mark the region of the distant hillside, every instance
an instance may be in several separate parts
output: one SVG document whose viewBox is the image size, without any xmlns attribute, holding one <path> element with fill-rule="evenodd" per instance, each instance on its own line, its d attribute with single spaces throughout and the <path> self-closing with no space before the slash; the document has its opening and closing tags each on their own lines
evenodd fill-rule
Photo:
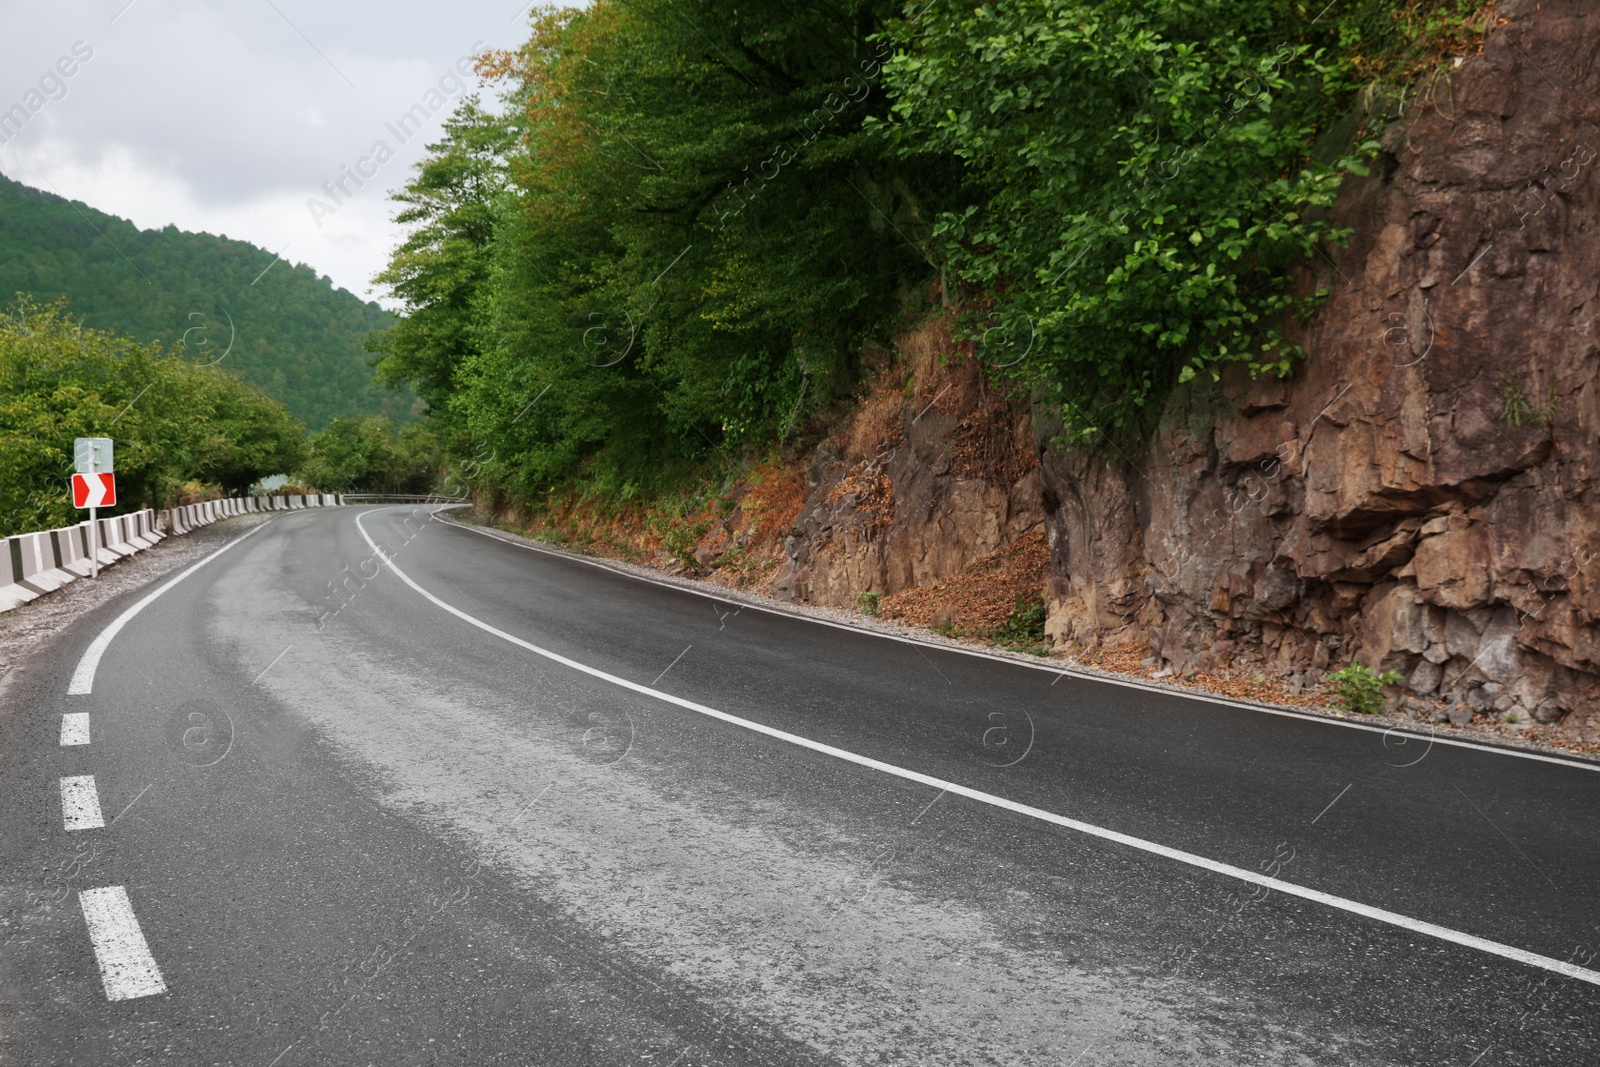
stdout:
<svg viewBox="0 0 1600 1067">
<path fill-rule="evenodd" d="M 232 337 L 232 349 L 224 361 L 248 383 L 281 401 L 314 431 L 336 417 L 385 413 L 404 420 L 414 397 L 373 385 L 364 337 L 392 323 L 389 313 L 318 276 L 311 268 L 274 261 L 274 253 L 245 242 L 177 229 L 141 230 L 128 221 L 0 177 L 0 304 L 8 304 L 19 290 L 44 301 L 65 295 L 72 315 L 83 318 L 86 326 L 115 330 L 143 340 L 184 341 L 196 362 L 221 358 Z"/>
</svg>

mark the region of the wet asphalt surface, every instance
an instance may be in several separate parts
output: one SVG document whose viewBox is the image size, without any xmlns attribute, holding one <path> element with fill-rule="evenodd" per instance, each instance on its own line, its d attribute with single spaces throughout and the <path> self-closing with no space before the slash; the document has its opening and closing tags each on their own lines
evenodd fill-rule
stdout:
<svg viewBox="0 0 1600 1067">
<path fill-rule="evenodd" d="M 421 589 L 488 625 L 605 674 L 889 765 L 1555 959 L 1591 965 L 1600 941 L 1600 773 L 1581 765 L 1438 744 L 1068 676 L 830 626 L 667 587 L 487 537 L 404 508 L 332 508 L 280 516 L 152 602 L 111 641 L 89 695 L 66 693 L 78 657 L 107 624 L 160 580 L 91 611 L 22 664 L 0 706 L 1 1059 L 7 1064 L 729 1064 L 1584 1064 L 1600 1061 L 1600 987 L 1064 828 L 721 721 L 535 654 L 451 615 L 381 566 L 356 520 Z M 108 1001 L 77 893 L 124 886 L 167 992 Z M 59 778 L 93 774 L 106 827 L 64 831 Z M 59 745 L 62 714 L 90 713 L 90 745 Z"/>
</svg>

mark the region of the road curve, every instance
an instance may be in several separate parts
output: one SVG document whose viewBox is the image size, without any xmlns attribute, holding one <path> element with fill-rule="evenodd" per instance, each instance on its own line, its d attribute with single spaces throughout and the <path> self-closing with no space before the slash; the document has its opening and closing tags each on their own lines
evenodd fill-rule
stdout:
<svg viewBox="0 0 1600 1067">
<path fill-rule="evenodd" d="M 438 520 L 430 508 L 333 508 L 232 523 L 244 538 L 173 582 L 162 578 L 84 617 L 9 686 L 0 723 L 0 854 L 6 864 L 0 1058 L 16 1064 L 810 1064 L 1576 1064 L 1600 1061 L 1599 774 L 1593 765 L 1392 735 L 1076 677 L 841 628 L 663 585 Z"/>
</svg>

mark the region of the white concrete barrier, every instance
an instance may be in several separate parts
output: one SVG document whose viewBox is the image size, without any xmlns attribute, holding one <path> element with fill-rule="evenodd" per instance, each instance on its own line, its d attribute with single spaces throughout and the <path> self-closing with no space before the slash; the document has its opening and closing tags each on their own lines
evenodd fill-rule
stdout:
<svg viewBox="0 0 1600 1067">
<path fill-rule="evenodd" d="M 15 535 L 0 539 L 0 612 L 31 601 L 93 572 L 91 544 L 95 546 L 101 567 L 151 547 L 169 535 L 180 535 L 222 518 L 270 508 L 273 498 L 230 499 L 167 509 L 160 513 L 150 510 L 96 520 L 93 530 L 87 520 L 69 527 Z"/>
<path fill-rule="evenodd" d="M 7 611 L 93 572 L 90 546 L 94 542 L 101 567 L 153 546 L 166 537 L 186 534 L 220 519 L 248 513 L 344 505 L 344 494 L 298 494 L 227 498 L 155 511 L 149 509 L 126 515 L 98 519 L 92 531 L 88 521 L 60 529 L 20 534 L 0 539 L 0 611 Z M 400 502 L 416 498 L 392 498 Z"/>
<path fill-rule="evenodd" d="M 49 531 L 60 554 L 62 568 L 80 577 L 87 577 L 93 572 L 89 554 L 89 525 L 85 522 L 72 527 Z"/>
<path fill-rule="evenodd" d="M 158 535 L 152 536 L 153 532 L 148 521 L 149 512 L 142 511 L 130 516 L 122 517 L 128 529 L 126 531 L 126 541 L 140 549 L 147 549 L 154 546 L 159 539 Z"/>
<path fill-rule="evenodd" d="M 127 541 L 125 531 L 120 518 L 97 519 L 99 542 L 102 550 L 101 563 L 106 564 L 133 554 L 140 549 Z M 107 559 L 105 553 L 110 553 L 111 558 Z"/>
<path fill-rule="evenodd" d="M 47 533 L 20 534 L 6 539 L 7 558 L 4 562 L 10 572 L 10 583 L 4 589 L 9 594 L 7 608 L 32 600 L 43 594 L 54 591 L 73 579 L 75 575 L 55 567 L 52 543 Z"/>
<path fill-rule="evenodd" d="M 90 551 L 91 535 L 88 522 L 71 527 L 15 535 L 4 539 L 4 556 L 0 561 L 0 609 L 6 610 L 37 598 L 91 573 Z M 133 515 L 101 520 L 99 526 L 107 543 L 100 553 L 102 563 L 108 563 L 156 542 L 144 535 L 153 518 L 153 512 L 143 511 Z"/>
</svg>

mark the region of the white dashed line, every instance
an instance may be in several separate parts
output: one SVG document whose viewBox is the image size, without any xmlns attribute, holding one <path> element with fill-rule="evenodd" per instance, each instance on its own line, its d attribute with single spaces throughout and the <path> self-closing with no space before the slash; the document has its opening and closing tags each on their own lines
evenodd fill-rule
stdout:
<svg viewBox="0 0 1600 1067">
<path fill-rule="evenodd" d="M 62 716 L 59 745 L 65 746 L 90 745 L 90 713 L 67 713 Z"/>
<path fill-rule="evenodd" d="M 124 886 L 114 886 L 80 891 L 79 899 L 102 978 L 107 999 L 113 1001 L 163 994 L 167 988 L 147 944 Z"/>
<path fill-rule="evenodd" d="M 603 671 L 510 634 L 447 603 L 413 581 L 371 537 L 360 520 L 373 512 L 363 512 L 355 517 L 356 526 L 379 560 L 400 580 L 433 604 L 475 627 L 544 658 L 619 687 L 725 723 L 858 766 L 948 792 L 987 805 L 1233 879 L 1432 938 L 1600 986 L 1600 972 L 1565 961 L 1290 882 L 1032 806 L 820 742 L 724 712 Z"/>
<path fill-rule="evenodd" d="M 78 776 L 60 778 L 60 790 L 65 830 L 71 831 L 101 828 L 105 825 L 97 793 L 95 781 L 92 775 Z"/>
</svg>

